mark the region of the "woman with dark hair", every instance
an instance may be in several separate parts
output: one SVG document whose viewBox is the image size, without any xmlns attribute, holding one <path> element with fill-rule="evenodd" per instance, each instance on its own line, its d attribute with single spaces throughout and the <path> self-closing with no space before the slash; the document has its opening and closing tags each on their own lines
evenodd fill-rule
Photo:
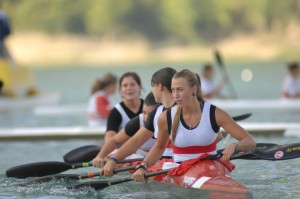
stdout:
<svg viewBox="0 0 300 199">
<path fill-rule="evenodd" d="M 112 137 L 118 133 L 126 124 L 129 120 L 137 116 L 142 113 L 143 105 L 144 100 L 140 98 L 142 88 L 142 84 L 139 76 L 134 72 L 126 72 L 120 77 L 119 82 L 119 91 L 123 99 L 123 101 L 115 105 L 111 111 L 108 117 L 107 122 L 107 127 L 105 135 L 105 142 Z"/>
<path fill-rule="evenodd" d="M 152 92 L 155 98 L 155 101 L 162 104 L 162 105 L 158 107 L 149 115 L 148 119 L 140 129 L 136 132 L 132 129 L 129 128 L 125 129 L 127 134 L 134 135 L 127 142 L 120 147 L 116 153 L 109 157 L 109 161 L 105 165 L 102 170 L 102 174 L 109 176 L 113 175 L 113 170 L 116 166 L 117 161 L 125 158 L 134 153 L 141 146 L 148 140 L 152 138 L 152 137 L 157 138 L 158 134 L 158 118 L 161 113 L 175 105 L 175 101 L 171 92 L 171 81 L 173 76 L 176 72 L 176 70 L 170 67 L 166 67 L 159 70 L 153 74 L 151 81 L 152 88 Z M 164 156 L 172 156 L 173 153 L 170 145 L 164 152 Z"/>
<path fill-rule="evenodd" d="M 208 102 L 204 101 L 201 92 L 201 84 L 199 75 L 189 70 L 185 69 L 175 74 L 172 80 L 172 93 L 177 105 L 166 111 L 161 114 L 158 119 L 158 136 L 155 144 L 143 161 L 143 166 L 139 167 L 133 175 L 133 178 L 137 181 L 145 181 L 144 175 L 147 171 L 147 167 L 153 165 L 159 160 L 167 146 L 169 138 L 171 138 L 173 146 L 173 158 L 175 163 L 179 163 L 191 160 L 195 161 L 198 158 L 204 155 L 209 155 L 216 154 L 217 148 L 218 138 L 217 138 L 219 130 L 221 127 L 233 137 L 237 139 L 237 142 L 231 143 L 224 149 L 222 159 L 229 168 L 230 163 L 229 161 L 232 154 L 236 151 L 247 151 L 255 147 L 256 143 L 250 134 L 235 122 L 229 114 Z M 210 165 L 210 169 L 214 167 L 218 168 L 219 164 L 212 161 Z"/>
<path fill-rule="evenodd" d="M 96 79 L 92 87 L 91 94 L 92 94 L 89 100 L 88 105 L 87 111 L 88 115 L 88 122 L 89 126 L 98 126 L 105 125 L 106 122 L 109 114 L 113 106 L 112 102 L 111 97 L 116 91 L 117 87 L 117 77 L 109 73 L 107 73 L 100 79 Z"/>
</svg>

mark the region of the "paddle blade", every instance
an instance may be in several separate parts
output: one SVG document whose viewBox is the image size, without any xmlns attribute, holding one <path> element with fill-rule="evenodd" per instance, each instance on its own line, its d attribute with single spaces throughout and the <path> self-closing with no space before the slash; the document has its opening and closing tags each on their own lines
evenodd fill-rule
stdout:
<svg viewBox="0 0 300 199">
<path fill-rule="evenodd" d="M 36 163 L 32 163 L 23 165 L 16 166 L 11 168 L 6 171 L 6 176 L 9 177 L 22 178 L 33 177 L 37 177 L 49 175 L 59 173 L 67 170 L 71 168 L 71 166 L 65 163 L 61 162 L 40 162 Z"/>
<path fill-rule="evenodd" d="M 92 161 L 97 155 L 101 149 L 101 147 L 94 145 L 88 145 L 86 146 L 80 147 L 73 150 L 64 155 L 63 158 L 65 162 L 70 163 L 88 162 Z"/>
<path fill-rule="evenodd" d="M 223 62 L 220 54 L 218 51 L 219 50 L 215 50 L 214 54 L 215 52 L 215 56 L 219 66 L 223 66 Z"/>
<path fill-rule="evenodd" d="M 67 189 L 83 189 L 88 187 L 92 188 L 96 190 L 103 189 L 109 186 L 119 184 L 125 182 L 132 181 L 132 179 L 130 178 L 126 178 L 122 179 L 114 180 L 108 181 L 110 180 L 100 181 L 90 181 L 77 184 L 67 187 Z"/>
<path fill-rule="evenodd" d="M 282 160 L 286 160 L 290 159 L 299 158 L 300 156 L 300 143 L 295 143 L 293 144 L 279 145 L 272 148 L 268 150 L 261 152 L 259 151 L 253 152 L 254 155 L 264 160 L 271 160 L 275 161 Z"/>
<path fill-rule="evenodd" d="M 234 119 L 232 120 L 239 121 L 249 118 L 252 114 L 253 113 L 249 113 L 245 114 L 231 117 Z"/>
</svg>

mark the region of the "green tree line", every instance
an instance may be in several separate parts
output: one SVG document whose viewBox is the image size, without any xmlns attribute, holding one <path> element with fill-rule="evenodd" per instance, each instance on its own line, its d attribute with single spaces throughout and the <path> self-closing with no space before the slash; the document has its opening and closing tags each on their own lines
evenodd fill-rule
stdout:
<svg viewBox="0 0 300 199">
<path fill-rule="evenodd" d="M 13 31 L 35 31 L 53 34 L 67 33 L 87 35 L 88 36 L 100 36 L 111 34 L 119 38 L 125 38 L 129 36 L 134 36 L 146 38 L 154 42 L 159 42 L 165 40 L 187 42 L 213 40 L 239 32 L 265 32 L 283 29 L 292 22 L 300 24 L 300 0 L 253 0 L 249 1 L 243 0 L 153 0 L 1 0 L 1 8 L 8 14 Z"/>
</svg>

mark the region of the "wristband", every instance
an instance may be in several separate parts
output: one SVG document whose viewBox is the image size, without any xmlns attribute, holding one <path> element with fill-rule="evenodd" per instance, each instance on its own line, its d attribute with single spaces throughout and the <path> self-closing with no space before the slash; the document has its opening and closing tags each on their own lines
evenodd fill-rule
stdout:
<svg viewBox="0 0 300 199">
<path fill-rule="evenodd" d="M 136 170 L 140 168 L 145 169 L 143 170 L 147 171 L 147 167 L 145 165 L 141 164 L 140 164 L 136 166 L 135 169 Z"/>
<path fill-rule="evenodd" d="M 112 157 L 109 157 L 107 158 L 116 163 L 118 163 L 118 160 L 116 158 Z"/>
<path fill-rule="evenodd" d="M 235 142 L 236 147 L 235 145 L 235 151 L 233 152 L 239 152 L 237 151 L 238 147 L 238 142 Z"/>
</svg>

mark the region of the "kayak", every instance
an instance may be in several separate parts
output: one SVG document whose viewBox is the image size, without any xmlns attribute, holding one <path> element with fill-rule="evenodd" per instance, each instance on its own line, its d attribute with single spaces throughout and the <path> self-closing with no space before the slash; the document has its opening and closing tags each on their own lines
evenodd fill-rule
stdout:
<svg viewBox="0 0 300 199">
<path fill-rule="evenodd" d="M 246 186 L 230 177 L 230 169 L 224 164 L 220 161 L 212 160 L 201 160 L 196 163 L 186 170 L 183 175 L 170 175 L 170 171 L 168 174 L 153 177 L 149 178 L 159 183 L 169 184 L 186 188 L 192 188 L 207 191 L 209 198 L 214 199 L 220 198 L 225 199 L 229 198 L 242 199 L 248 199 L 253 198 L 252 194 Z"/>
</svg>

